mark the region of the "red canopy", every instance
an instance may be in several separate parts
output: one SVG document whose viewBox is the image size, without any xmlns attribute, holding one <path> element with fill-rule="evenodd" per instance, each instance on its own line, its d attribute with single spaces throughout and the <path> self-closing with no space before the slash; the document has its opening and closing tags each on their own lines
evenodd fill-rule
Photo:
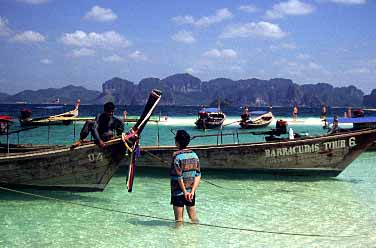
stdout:
<svg viewBox="0 0 376 248">
<path fill-rule="evenodd" d="M 8 122 L 6 123 L 12 122 L 12 117 L 7 115 L 0 115 L 0 122 Z"/>
</svg>

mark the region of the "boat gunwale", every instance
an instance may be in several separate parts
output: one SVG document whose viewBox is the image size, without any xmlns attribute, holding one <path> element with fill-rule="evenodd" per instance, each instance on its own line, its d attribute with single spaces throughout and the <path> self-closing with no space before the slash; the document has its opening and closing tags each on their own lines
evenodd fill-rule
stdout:
<svg viewBox="0 0 376 248">
<path fill-rule="evenodd" d="M 306 137 L 292 140 L 284 140 L 268 142 L 266 141 L 255 142 L 251 142 L 235 144 L 220 144 L 196 145 L 188 146 L 189 149 L 217 149 L 226 148 L 253 147 L 273 146 L 278 145 L 284 145 L 288 144 L 295 145 L 308 142 L 321 141 L 329 140 L 336 136 L 337 137 L 345 138 L 347 137 L 356 135 L 356 136 L 360 135 L 376 133 L 376 129 L 364 129 L 362 130 L 351 131 L 346 133 L 323 135 L 310 137 Z M 6 160 L 12 158 L 19 158 L 38 157 L 53 154 L 57 154 L 77 150 L 85 149 L 97 146 L 94 142 L 90 142 L 90 143 L 79 146 L 73 149 L 68 145 L 61 147 L 51 147 L 52 150 L 48 150 L 44 151 L 44 149 L 36 151 L 32 151 L 23 153 L 5 153 L 4 156 L 0 156 L 0 161 Z M 177 146 L 170 145 L 168 146 L 141 146 L 141 150 L 149 150 L 153 149 L 157 150 L 170 149 L 175 149 Z M 105 143 L 109 146 L 123 141 L 118 137 Z M 371 145 L 374 142 L 370 142 Z"/>
<path fill-rule="evenodd" d="M 336 136 L 345 138 L 345 137 L 357 135 L 361 135 L 364 133 L 376 133 L 376 129 L 365 129 L 361 130 L 351 131 L 346 133 L 334 134 L 326 134 L 318 136 L 307 137 L 291 140 L 284 140 L 268 142 L 266 141 L 255 142 L 251 142 L 235 144 L 222 144 L 214 145 L 216 144 L 200 145 L 196 145 L 188 146 L 189 149 L 200 149 L 223 148 L 232 148 L 245 147 L 254 146 L 259 147 L 257 146 L 274 145 L 283 145 L 287 143 L 297 144 L 315 141 L 329 140 Z M 176 146 L 141 146 L 141 150 L 146 148 L 151 149 L 167 149 L 176 148 Z"/>
<path fill-rule="evenodd" d="M 11 158 L 21 158 L 32 157 L 36 157 L 53 154 L 57 154 L 69 151 L 79 150 L 82 149 L 86 149 L 93 146 L 98 146 L 93 142 L 91 142 L 87 144 L 84 144 L 73 149 L 72 149 L 70 145 L 66 145 L 61 147 L 58 146 L 49 148 L 41 148 L 41 150 L 25 152 L 23 153 L 5 153 L 4 156 L 0 156 L 0 161 L 5 160 Z M 114 139 L 107 142 L 105 144 L 109 145 L 115 144 L 120 141 L 122 142 L 121 137 Z"/>
</svg>

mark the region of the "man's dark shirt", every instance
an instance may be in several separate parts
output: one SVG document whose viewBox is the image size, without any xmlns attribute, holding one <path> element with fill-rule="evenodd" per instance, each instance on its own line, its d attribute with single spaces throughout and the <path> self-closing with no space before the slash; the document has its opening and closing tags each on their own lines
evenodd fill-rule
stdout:
<svg viewBox="0 0 376 248">
<path fill-rule="evenodd" d="M 98 115 L 95 121 L 93 133 L 93 136 L 96 141 L 102 140 L 103 141 L 107 141 L 111 139 L 114 135 L 114 132 L 116 132 L 116 135 L 121 135 L 122 131 L 123 133 L 124 127 L 123 122 L 117 118 L 113 116 L 109 116 L 105 113 L 101 113 L 103 114 Z"/>
</svg>

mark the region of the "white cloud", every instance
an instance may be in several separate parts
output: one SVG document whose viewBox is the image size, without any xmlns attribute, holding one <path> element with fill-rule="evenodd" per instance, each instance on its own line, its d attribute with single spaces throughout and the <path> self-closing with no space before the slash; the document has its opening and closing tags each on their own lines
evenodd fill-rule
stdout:
<svg viewBox="0 0 376 248">
<path fill-rule="evenodd" d="M 351 68 L 345 71 L 346 74 L 361 75 L 371 75 L 375 76 L 376 74 L 376 59 L 371 58 L 369 59 L 368 59 L 360 61 L 355 61 L 350 64 Z"/>
<path fill-rule="evenodd" d="M 368 62 L 369 65 L 376 65 L 376 59 L 370 59 Z"/>
<path fill-rule="evenodd" d="M 137 50 L 135 51 L 129 55 L 130 58 L 137 61 L 146 61 L 148 60 L 147 56 L 140 51 Z"/>
<path fill-rule="evenodd" d="M 192 61 L 192 64 L 185 69 L 186 72 L 193 74 L 204 76 L 208 76 L 210 74 L 212 78 L 214 74 L 216 78 L 217 77 L 221 77 L 238 74 L 244 72 L 243 68 L 247 61 L 239 59 L 238 53 L 232 49 L 210 49 L 210 50 L 203 52 L 201 56 L 195 61 Z"/>
<path fill-rule="evenodd" d="M 283 49 L 292 50 L 297 48 L 296 44 L 292 43 L 283 43 L 281 44 L 275 45 L 271 45 L 270 48 L 272 50 L 276 50 Z"/>
<path fill-rule="evenodd" d="M 262 22 L 254 23 L 256 22 L 241 24 L 227 26 L 220 36 L 220 38 L 228 38 L 249 37 L 254 36 L 270 38 L 282 38 L 284 37 L 288 34 L 285 32 L 276 24 L 260 21 Z"/>
<path fill-rule="evenodd" d="M 47 3 L 50 1 L 48 0 L 17 0 L 18 2 L 22 2 L 35 5 Z"/>
<path fill-rule="evenodd" d="M 80 48 L 82 49 L 77 49 L 73 50 L 71 55 L 74 57 L 84 57 L 93 56 L 95 53 L 95 51 L 91 49 L 85 48 Z"/>
<path fill-rule="evenodd" d="M 237 65 L 234 65 L 229 67 L 229 71 L 239 73 L 243 72 L 243 68 L 242 67 Z"/>
<path fill-rule="evenodd" d="M 290 15 L 306 15 L 311 13 L 315 10 L 314 6 L 310 4 L 304 3 L 298 0 L 290 0 L 286 2 L 282 2 L 274 5 L 272 9 L 267 11 L 266 13 L 266 17 L 271 19 L 282 18 L 285 16 Z"/>
<path fill-rule="evenodd" d="M 118 33 L 114 31 L 109 31 L 102 33 L 97 33 L 93 32 L 89 33 L 84 33 L 86 32 L 78 30 L 73 33 L 64 33 L 61 38 L 61 42 L 66 45 L 81 47 L 99 47 L 103 48 L 112 49 L 116 47 L 128 47 L 131 43 L 125 37 Z"/>
<path fill-rule="evenodd" d="M 311 58 L 311 56 L 307 54 L 306 54 L 301 53 L 297 55 L 297 58 L 302 60 L 306 60 L 310 58 Z"/>
<path fill-rule="evenodd" d="M 191 16 L 176 16 L 178 17 L 173 17 L 172 19 L 175 23 L 179 25 L 190 24 L 194 24 L 194 18 Z"/>
<path fill-rule="evenodd" d="M 232 49 L 224 49 L 220 50 L 216 49 L 211 49 L 203 54 L 204 57 L 214 58 L 231 59 L 236 58 L 237 56 L 237 52 Z"/>
<path fill-rule="evenodd" d="M 11 30 L 8 26 L 8 20 L 5 18 L 0 16 L 0 37 L 1 37 L 9 36 L 11 34 Z"/>
<path fill-rule="evenodd" d="M 92 8 L 89 12 L 88 11 L 84 17 L 84 19 L 97 21 L 102 22 L 106 22 L 113 21 L 117 19 L 117 15 L 110 9 L 103 8 L 97 5 L 93 7 Z"/>
<path fill-rule="evenodd" d="M 245 72 L 244 71 L 244 70 L 241 65 L 242 65 L 242 61 L 233 60 L 219 59 L 202 59 L 193 64 L 192 66 L 185 69 L 185 72 L 192 74 L 204 76 L 208 76 L 210 73 L 210 77 L 213 77 L 215 74 L 214 78 L 215 77 L 225 77 L 229 75 L 233 75 Z"/>
<path fill-rule="evenodd" d="M 40 62 L 40 63 L 48 65 L 53 63 L 52 62 L 50 59 L 46 58 L 45 59 L 41 59 Z"/>
<path fill-rule="evenodd" d="M 181 16 L 173 17 L 172 20 L 176 23 L 180 25 L 185 24 L 191 24 L 197 27 L 207 27 L 213 24 L 222 22 L 223 21 L 227 19 L 229 19 L 233 17 L 232 13 L 226 8 L 222 8 L 224 9 L 218 9 L 215 14 L 216 15 L 208 16 L 203 16 L 196 20 L 191 16 Z"/>
<path fill-rule="evenodd" d="M 239 7 L 239 10 L 249 13 L 254 13 L 259 11 L 259 10 L 256 6 L 251 4 L 252 5 L 243 5 Z"/>
<path fill-rule="evenodd" d="M 195 25 L 199 26 L 200 27 L 206 27 L 213 24 L 221 22 L 224 20 L 231 18 L 232 18 L 232 14 L 227 8 L 223 8 L 216 11 L 216 14 L 212 16 L 206 16 L 202 17 L 196 21 Z"/>
<path fill-rule="evenodd" d="M 296 44 L 292 43 L 283 43 L 282 45 L 281 43 L 281 48 L 288 49 L 296 49 L 297 48 Z"/>
<path fill-rule="evenodd" d="M 11 41 L 23 43 L 32 43 L 43 42 L 46 40 L 45 36 L 44 36 L 41 34 L 40 33 L 29 30 L 24 32 L 16 34 L 11 40 Z"/>
<path fill-rule="evenodd" d="M 194 43 L 196 41 L 192 33 L 184 30 L 182 30 L 172 36 L 172 39 L 178 42 L 190 44 L 188 43 Z"/>
<path fill-rule="evenodd" d="M 367 2 L 367 0 L 328 0 L 331 2 L 336 3 L 349 5 L 353 5 L 366 4 Z"/>
<path fill-rule="evenodd" d="M 309 62 L 308 65 L 309 68 L 314 70 L 318 70 L 322 68 L 322 66 L 313 62 Z"/>
<path fill-rule="evenodd" d="M 294 76 L 298 76 L 309 75 L 313 73 L 318 73 L 318 72 L 322 73 L 326 73 L 326 72 L 322 66 L 312 61 L 303 60 L 297 61 L 292 60 L 292 61 L 283 58 L 275 61 L 274 60 L 274 64 L 280 67 L 281 70 L 289 74 Z"/>
<path fill-rule="evenodd" d="M 190 74 L 194 74 L 197 72 L 192 68 L 187 68 L 186 67 L 185 72 Z"/>
<path fill-rule="evenodd" d="M 361 68 L 355 68 L 345 71 L 346 74 L 357 74 L 355 75 L 367 74 L 371 73 L 371 70 L 369 68 L 363 67 L 359 67 Z"/>
<path fill-rule="evenodd" d="M 112 56 L 104 57 L 103 56 L 103 61 L 107 62 L 111 62 L 116 63 L 124 61 L 125 60 L 121 57 L 117 55 L 110 55 Z"/>
</svg>

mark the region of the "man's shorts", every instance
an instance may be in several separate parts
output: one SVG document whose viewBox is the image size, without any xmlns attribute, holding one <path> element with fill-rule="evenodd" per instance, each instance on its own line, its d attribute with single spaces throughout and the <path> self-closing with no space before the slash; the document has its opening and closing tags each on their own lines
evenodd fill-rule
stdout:
<svg viewBox="0 0 376 248">
<path fill-rule="evenodd" d="M 171 196 L 171 200 L 170 204 L 177 207 L 184 207 L 184 205 L 187 206 L 192 207 L 190 206 L 195 206 L 195 200 L 196 194 L 195 194 L 191 202 L 187 201 L 184 196 L 184 195 L 175 196 Z"/>
</svg>

